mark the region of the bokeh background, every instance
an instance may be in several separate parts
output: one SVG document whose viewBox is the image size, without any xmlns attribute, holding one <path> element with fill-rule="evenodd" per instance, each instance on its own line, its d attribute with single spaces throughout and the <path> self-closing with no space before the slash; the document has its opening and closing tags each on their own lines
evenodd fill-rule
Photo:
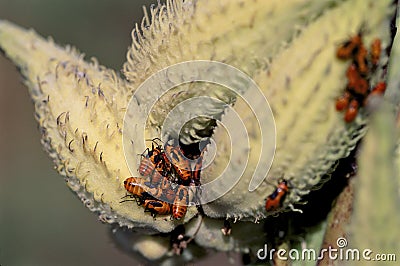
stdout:
<svg viewBox="0 0 400 266">
<path fill-rule="evenodd" d="M 65 184 L 63 177 L 57 174 L 51 161 L 41 147 L 39 130 L 33 115 L 34 109 L 26 88 L 22 83 L 22 78 L 12 63 L 0 54 L 0 266 L 19 265 L 138 265 L 138 261 L 118 249 L 110 239 L 108 227 L 100 222 L 95 214 L 91 213 L 69 189 Z M 43 36 L 52 36 L 59 45 L 72 44 L 85 54 L 87 59 L 96 55 L 100 63 L 119 71 L 122 67 L 127 49 L 131 42 L 130 32 L 135 22 L 139 22 L 143 16 L 142 6 L 154 4 L 157 0 L 71 0 L 67 1 L 57 0 L 0 0 L 0 19 L 6 19 L 27 28 L 33 28 Z M 207 265 L 212 262 L 222 265 L 240 265 L 240 260 L 236 259 L 234 264 L 230 264 L 226 254 L 214 254 L 194 265 Z"/>
</svg>

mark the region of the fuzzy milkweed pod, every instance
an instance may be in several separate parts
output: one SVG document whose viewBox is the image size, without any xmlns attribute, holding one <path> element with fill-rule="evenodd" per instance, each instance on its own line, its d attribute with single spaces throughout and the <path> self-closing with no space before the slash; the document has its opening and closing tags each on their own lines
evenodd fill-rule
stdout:
<svg viewBox="0 0 400 266">
<path fill-rule="evenodd" d="M 235 242 L 225 243 L 222 237 L 211 240 L 206 237 L 220 232 L 213 219 L 231 218 L 236 220 L 249 221 L 261 220 L 272 213 L 265 211 L 265 198 L 275 190 L 276 181 L 283 176 L 289 181 L 290 189 L 277 212 L 290 209 L 315 187 L 321 184 L 334 168 L 337 160 L 346 157 L 366 131 L 367 119 L 365 113 L 361 111 L 352 123 L 346 125 L 340 113 L 335 110 L 335 100 L 344 92 L 347 65 L 336 57 L 335 50 L 339 44 L 363 29 L 363 39 L 367 42 L 379 38 L 384 49 L 391 44 L 390 25 L 395 9 L 391 0 L 307 1 L 193 1 L 169 0 L 147 11 L 141 25 L 136 25 L 132 33 L 133 41 L 123 68 L 124 79 L 94 60 L 88 62 L 74 49 L 68 46 L 64 48 L 29 31 L 5 21 L 0 21 L 0 48 L 20 69 L 35 105 L 36 115 L 42 136 L 42 143 L 69 186 L 86 204 L 90 210 L 98 213 L 102 221 L 149 232 L 170 232 L 176 227 L 177 221 L 144 215 L 141 207 L 134 204 L 120 204 L 121 198 L 125 193 L 123 182 L 128 176 L 139 176 L 137 169 L 141 154 L 145 148 L 145 139 L 175 137 L 187 145 L 212 137 L 205 153 L 201 178 L 201 184 L 211 183 L 221 173 L 238 179 L 223 180 L 216 186 L 209 186 L 203 195 L 223 195 L 206 202 L 201 202 L 206 218 L 197 236 L 197 244 L 227 250 L 235 248 Z M 184 219 L 178 223 L 189 223 L 198 212 L 195 207 L 189 207 Z M 375 76 L 380 75 L 388 57 L 382 52 Z M 148 88 L 142 86 L 153 77 L 163 78 L 163 82 L 147 83 Z M 218 82 L 221 78 L 238 89 L 233 90 Z M 200 78 L 205 73 L 212 79 L 209 83 Z M 179 106 L 189 100 L 191 108 Z M 171 66 L 178 67 L 179 72 L 169 71 Z M 236 68 L 238 75 L 229 75 Z M 175 85 L 165 90 L 168 84 Z"/>
</svg>

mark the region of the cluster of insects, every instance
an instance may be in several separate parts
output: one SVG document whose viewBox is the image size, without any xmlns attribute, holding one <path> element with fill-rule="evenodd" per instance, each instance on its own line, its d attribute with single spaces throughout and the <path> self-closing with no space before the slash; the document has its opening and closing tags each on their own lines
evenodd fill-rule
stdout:
<svg viewBox="0 0 400 266">
<path fill-rule="evenodd" d="M 342 44 L 337 50 L 336 57 L 342 60 L 351 60 L 351 63 L 346 71 L 347 85 L 343 94 L 336 101 L 336 111 L 345 111 L 344 120 L 348 123 L 353 121 L 357 115 L 359 108 L 365 106 L 370 95 L 382 95 L 386 88 L 386 82 L 378 82 L 372 89 L 370 86 L 370 76 L 376 71 L 381 53 L 381 43 L 380 39 L 372 40 L 369 52 L 364 45 L 362 39 L 362 34 L 359 33 Z"/>
<path fill-rule="evenodd" d="M 345 111 L 344 118 L 345 122 L 349 123 L 353 121 L 357 115 L 360 107 L 362 107 L 366 105 L 371 95 L 383 95 L 386 89 L 386 83 L 381 81 L 376 84 L 372 87 L 370 87 L 371 76 L 374 74 L 377 68 L 381 54 L 381 43 L 380 39 L 372 40 L 369 52 L 365 46 L 364 46 L 361 33 L 359 33 L 342 44 L 337 50 L 336 53 L 337 58 L 344 60 L 352 60 L 346 72 L 347 84 L 343 94 L 336 100 L 336 111 Z M 288 181 L 282 178 L 273 192 L 268 196 L 265 203 L 265 208 L 267 212 L 276 210 L 281 207 L 284 200 L 289 191 Z M 223 233 L 227 230 L 224 226 Z"/>
<path fill-rule="evenodd" d="M 171 215 L 172 218 L 178 220 L 184 217 L 187 211 L 187 207 L 194 198 L 189 198 L 192 194 L 189 188 L 200 185 L 200 174 L 202 166 L 203 151 L 199 156 L 194 156 L 187 154 L 177 145 L 166 142 L 164 146 L 155 142 L 161 140 L 157 138 L 152 140 L 152 149 L 147 148 L 141 155 L 141 159 L 138 171 L 142 177 L 130 177 L 124 180 L 124 187 L 129 194 L 124 197 L 135 198 L 138 204 L 144 208 L 145 212 L 150 212 L 154 218 L 158 215 Z"/>
</svg>

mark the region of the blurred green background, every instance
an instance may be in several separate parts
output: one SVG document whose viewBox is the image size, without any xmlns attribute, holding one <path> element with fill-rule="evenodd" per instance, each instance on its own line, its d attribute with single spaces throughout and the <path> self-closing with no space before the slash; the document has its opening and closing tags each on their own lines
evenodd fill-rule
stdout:
<svg viewBox="0 0 400 266">
<path fill-rule="evenodd" d="M 0 262 L 0 266 L 17 265 L 136 265 L 139 263 L 115 247 L 108 235 L 108 227 L 100 222 L 95 214 L 91 213 L 66 186 L 62 177 L 53 168 L 53 164 L 42 148 L 40 142 L 40 135 L 33 115 L 34 109 L 21 77 L 12 63 L 0 54 Z M 67 1 L 55 0 L 0 0 L 0 19 L 6 19 L 27 28 L 33 28 L 43 36 L 52 36 L 59 45 L 72 44 L 85 54 L 87 59 L 95 55 L 100 63 L 119 71 L 122 67 L 127 49 L 131 42 L 130 32 L 136 22 L 140 22 L 143 15 L 142 5 L 149 6 L 157 1 L 143 0 L 71 0 Z M 218 254 L 194 264 L 206 265 L 212 261 L 220 265 L 229 264 L 226 254 Z"/>
</svg>

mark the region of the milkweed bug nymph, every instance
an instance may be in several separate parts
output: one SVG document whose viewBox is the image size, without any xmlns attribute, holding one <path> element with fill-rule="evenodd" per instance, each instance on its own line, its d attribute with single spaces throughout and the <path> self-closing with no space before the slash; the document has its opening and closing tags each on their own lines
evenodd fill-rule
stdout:
<svg viewBox="0 0 400 266">
<path fill-rule="evenodd" d="M 130 193 L 137 197 L 142 197 L 143 192 L 145 192 L 147 187 L 144 183 L 144 180 L 141 178 L 134 177 L 130 177 L 126 179 L 125 178 L 124 185 L 125 189 Z"/>
<path fill-rule="evenodd" d="M 280 181 L 277 187 L 274 192 L 267 197 L 265 207 L 266 211 L 273 211 L 277 209 L 282 206 L 282 204 L 286 196 L 289 191 L 288 182 L 284 179 Z"/>
<path fill-rule="evenodd" d="M 354 56 L 357 51 L 362 43 L 362 38 L 360 33 L 356 35 L 349 40 L 343 43 L 337 50 L 336 56 L 340 59 L 349 59 L 353 56 Z"/>
<path fill-rule="evenodd" d="M 371 49 L 370 53 L 371 61 L 374 67 L 375 66 L 378 64 L 381 53 L 381 43 L 380 39 L 374 39 L 371 45 Z"/>
<path fill-rule="evenodd" d="M 187 210 L 188 196 L 188 192 L 186 187 L 182 186 L 181 185 L 178 189 L 172 208 L 172 215 L 174 219 L 180 219 L 186 214 Z"/>
<path fill-rule="evenodd" d="M 350 103 L 348 108 L 345 113 L 344 120 L 348 123 L 353 121 L 357 115 L 358 113 L 359 104 L 358 104 L 357 100 L 353 99 Z"/>
<path fill-rule="evenodd" d="M 170 214 L 171 212 L 171 204 L 168 203 L 160 200 L 154 199 L 146 199 L 144 202 L 145 213 L 146 212 L 150 212 L 155 219 L 156 214 L 157 215 L 163 215 Z"/>
</svg>

